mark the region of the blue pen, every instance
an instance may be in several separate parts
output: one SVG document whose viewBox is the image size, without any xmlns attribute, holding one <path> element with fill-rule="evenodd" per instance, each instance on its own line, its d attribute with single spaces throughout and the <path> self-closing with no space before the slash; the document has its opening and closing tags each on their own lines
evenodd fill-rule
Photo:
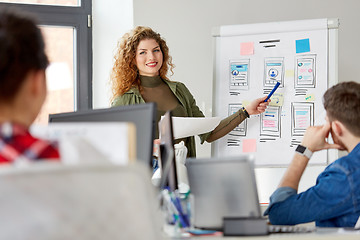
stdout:
<svg viewBox="0 0 360 240">
<path fill-rule="evenodd" d="M 190 225 L 189 221 L 186 214 L 185 215 L 181 205 L 181 200 L 180 202 L 179 195 L 178 197 L 176 193 L 175 195 L 175 205 L 177 208 L 180 214 L 180 215 L 183 219 L 185 223 L 184 227 L 189 227 Z"/>
<path fill-rule="evenodd" d="M 170 197 L 171 201 L 172 202 L 174 207 L 178 214 L 178 217 L 182 226 L 184 227 L 188 227 L 190 226 L 189 221 L 187 218 L 187 216 L 183 213 L 180 201 L 176 193 L 168 192 L 170 193 Z"/>
<path fill-rule="evenodd" d="M 280 81 L 279 83 L 278 81 L 272 90 L 264 101 L 265 102 L 267 102 L 276 90 L 279 86 L 280 85 Z"/>
</svg>

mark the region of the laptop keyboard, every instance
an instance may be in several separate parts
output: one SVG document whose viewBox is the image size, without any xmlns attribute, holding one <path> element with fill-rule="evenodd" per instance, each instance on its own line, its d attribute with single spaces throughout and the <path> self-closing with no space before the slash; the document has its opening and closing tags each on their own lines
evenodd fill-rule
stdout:
<svg viewBox="0 0 360 240">
<path fill-rule="evenodd" d="M 268 227 L 269 233 L 307 233 L 314 232 L 316 228 L 313 226 L 299 226 L 281 225 L 269 225 Z"/>
</svg>

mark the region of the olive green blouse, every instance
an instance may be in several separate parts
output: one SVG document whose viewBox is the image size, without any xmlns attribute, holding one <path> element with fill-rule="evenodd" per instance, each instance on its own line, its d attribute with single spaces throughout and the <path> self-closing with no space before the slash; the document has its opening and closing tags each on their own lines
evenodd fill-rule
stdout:
<svg viewBox="0 0 360 240">
<path fill-rule="evenodd" d="M 165 82 L 176 97 L 181 105 L 185 110 L 186 115 L 188 115 L 184 117 L 204 117 L 204 115 L 197 105 L 195 99 L 187 88 L 183 83 L 161 79 Z M 133 86 L 129 91 L 122 95 L 115 98 L 111 105 L 114 106 L 128 105 L 145 103 L 145 101 L 141 95 L 139 89 Z M 196 157 L 196 149 L 195 140 L 193 136 L 186 138 L 185 144 L 188 150 L 188 157 Z M 202 144 L 211 133 L 211 132 L 199 135 L 200 139 Z M 164 114 L 164 111 L 158 111 L 158 113 Z"/>
</svg>

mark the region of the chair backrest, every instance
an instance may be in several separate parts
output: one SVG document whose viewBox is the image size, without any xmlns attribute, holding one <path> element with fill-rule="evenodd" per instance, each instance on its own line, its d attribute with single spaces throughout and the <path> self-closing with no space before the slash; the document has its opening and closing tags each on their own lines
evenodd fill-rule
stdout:
<svg viewBox="0 0 360 240">
<path fill-rule="evenodd" d="M 151 176 L 148 168 L 142 164 L 134 164 L 129 166 L 103 165 L 84 165 L 66 166 L 59 164 L 38 164 L 25 168 L 0 168 L 0 239 L 34 239 L 39 240 L 48 239 L 161 239 L 161 231 L 162 223 L 158 203 L 156 199 L 155 190 L 150 181 Z"/>
</svg>

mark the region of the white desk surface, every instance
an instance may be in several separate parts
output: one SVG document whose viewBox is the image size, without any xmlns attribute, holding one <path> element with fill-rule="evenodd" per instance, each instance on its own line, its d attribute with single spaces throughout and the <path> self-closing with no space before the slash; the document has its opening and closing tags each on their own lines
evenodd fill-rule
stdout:
<svg viewBox="0 0 360 240">
<path fill-rule="evenodd" d="M 180 239 L 195 240 L 199 239 L 219 240 L 225 239 L 227 240 L 246 239 L 257 240 L 280 239 L 285 239 L 308 240 L 356 240 L 360 240 L 360 230 L 348 230 L 341 228 L 317 228 L 315 232 L 309 233 L 279 233 L 262 236 L 240 236 L 236 237 L 212 236 L 175 236 L 171 234 L 172 229 L 168 227 L 167 231 L 167 236 L 164 238 L 175 240 Z"/>
</svg>

